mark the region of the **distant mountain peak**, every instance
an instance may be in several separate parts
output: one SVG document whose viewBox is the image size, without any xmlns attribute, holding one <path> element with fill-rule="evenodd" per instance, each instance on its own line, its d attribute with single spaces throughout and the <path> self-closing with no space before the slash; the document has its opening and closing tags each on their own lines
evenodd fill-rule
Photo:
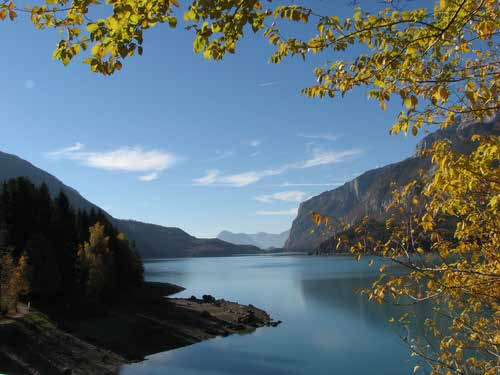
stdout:
<svg viewBox="0 0 500 375">
<path fill-rule="evenodd" d="M 256 246 L 262 249 L 277 248 L 282 248 L 288 238 L 290 230 L 288 230 L 278 234 L 274 234 L 265 232 L 260 232 L 252 234 L 242 233 L 235 233 L 225 230 L 218 234 L 217 238 L 234 244 L 247 245 L 251 245 Z"/>
</svg>

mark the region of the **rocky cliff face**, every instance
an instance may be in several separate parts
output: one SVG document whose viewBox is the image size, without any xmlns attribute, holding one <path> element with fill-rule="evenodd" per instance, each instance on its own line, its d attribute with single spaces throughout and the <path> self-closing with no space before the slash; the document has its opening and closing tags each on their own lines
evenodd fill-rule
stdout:
<svg viewBox="0 0 500 375">
<path fill-rule="evenodd" d="M 331 191 L 325 192 L 308 200 L 300 205 L 297 218 L 293 222 L 291 232 L 284 248 L 289 251 L 312 250 L 329 237 L 329 234 L 318 231 L 311 218 L 311 211 L 341 219 L 345 223 L 352 225 L 366 215 L 376 219 L 382 219 L 385 214 L 385 209 L 391 200 L 391 182 L 395 182 L 399 187 L 409 182 L 416 176 L 419 169 L 430 169 L 430 162 L 427 158 L 413 157 L 400 162 L 366 172 L 353 180 Z"/>
<path fill-rule="evenodd" d="M 216 239 L 199 239 L 190 235 L 178 228 L 172 227 L 167 227 L 130 220 L 121 220 L 108 215 L 111 222 L 130 239 L 135 241 L 140 255 L 144 258 L 156 258 L 202 256 L 222 256 L 240 254 L 247 254 L 261 252 L 256 246 L 239 246 Z M 88 210 L 93 209 L 100 210 L 100 208 L 87 200 L 74 189 L 66 185 L 57 178 L 17 156 L 0 152 L 0 182 L 17 177 L 26 177 L 36 185 L 46 183 L 52 196 L 57 195 L 61 190 L 67 195 L 73 207 L 77 209 Z"/>
<path fill-rule="evenodd" d="M 470 152 L 474 147 L 474 143 L 469 140 L 473 134 L 500 134 L 500 116 L 498 116 L 490 122 L 482 124 L 462 123 L 444 130 L 439 130 L 426 136 L 418 145 L 415 155 L 402 161 L 369 171 L 333 190 L 325 192 L 302 203 L 297 216 L 293 223 L 290 235 L 285 245 L 285 249 L 289 251 L 305 250 L 309 251 L 315 248 L 328 238 L 330 234 L 322 233 L 316 230 L 311 234 L 311 230 L 316 229 L 311 218 L 311 212 L 332 216 L 352 225 L 366 215 L 379 221 L 385 217 L 385 210 L 391 199 L 391 181 L 398 186 L 403 186 L 412 180 L 416 178 L 420 169 L 432 174 L 432 165 L 428 157 L 419 156 L 420 151 L 427 149 L 436 141 L 442 139 L 450 139 L 454 150 L 464 153 Z"/>
</svg>

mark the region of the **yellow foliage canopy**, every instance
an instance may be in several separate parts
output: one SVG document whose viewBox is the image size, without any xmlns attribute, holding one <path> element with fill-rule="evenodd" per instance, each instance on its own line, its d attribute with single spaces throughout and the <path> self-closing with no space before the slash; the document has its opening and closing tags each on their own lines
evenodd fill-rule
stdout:
<svg viewBox="0 0 500 375">
<path fill-rule="evenodd" d="M 30 268 L 26 256 L 21 256 L 16 265 L 16 263 L 10 254 L 7 253 L 0 256 L 0 312 L 14 313 L 16 312 L 20 296 L 29 293 L 30 289 L 29 274 L 30 276 Z"/>
<path fill-rule="evenodd" d="M 496 115 L 500 106 L 498 39 L 500 12 L 497 0 L 437 0 L 432 8 L 422 7 L 420 2 L 386 2 L 372 13 L 357 7 L 351 17 L 342 19 L 335 15 L 319 14 L 310 8 L 294 5 L 277 5 L 270 0 L 195 0 L 185 9 L 184 20 L 195 33 L 193 48 L 207 59 L 221 60 L 226 53 L 234 53 L 238 42 L 249 28 L 253 33 L 261 31 L 275 50 L 270 59 L 274 64 L 294 55 L 306 60 L 310 54 L 325 54 L 325 64 L 313 70 L 317 83 L 301 91 L 307 96 L 323 98 L 344 95 L 354 88 L 365 87 L 369 97 L 376 99 L 384 111 L 389 100 L 396 98 L 401 101 L 401 109 L 391 129 L 391 133 L 410 132 L 415 135 L 425 125 L 452 126 L 459 120 L 485 121 Z M 415 340 L 411 342 L 411 349 L 432 367 L 432 373 L 495 374 L 500 356 L 500 314 L 498 306 L 500 286 L 498 216 L 499 194 L 499 137 L 477 138 L 478 148 L 470 155 L 455 154 L 444 141 L 436 144 L 431 151 L 437 169 L 434 175 L 395 193 L 391 217 L 387 223 L 392 232 L 389 242 L 356 244 L 353 249 L 359 258 L 360 251 L 370 245 L 381 254 L 407 267 L 409 275 L 383 277 L 366 293 L 381 303 L 386 295 L 411 298 L 415 302 L 432 299 L 442 315 L 448 318 L 448 326 L 441 329 L 433 320 L 426 323 L 441 345 L 433 352 Z M 107 75 L 121 69 L 124 60 L 136 53 L 142 54 L 143 32 L 162 22 L 174 27 L 178 24 L 174 11 L 179 5 L 177 0 L 106 0 L 103 9 L 108 11 L 104 18 L 91 19 L 98 0 L 44 0 L 24 8 L 9 0 L 0 3 L 0 20 L 14 20 L 19 13 L 28 11 L 36 28 L 57 28 L 63 35 L 54 53 L 55 58 L 67 65 L 77 54 L 84 53 L 91 70 Z M 307 37 L 282 34 L 281 25 L 286 22 L 315 24 L 313 35 Z M 80 254 L 97 269 L 105 266 L 93 253 L 100 247 L 92 239 Z M 442 235 L 439 223 L 444 217 L 453 218 L 454 228 L 452 237 Z M 346 61 L 336 55 L 354 46 L 361 46 L 354 61 Z M 431 241 L 428 249 L 416 245 L 422 236 Z M 105 240 L 95 227 L 99 243 L 105 248 Z M 317 224 L 326 223 L 319 214 L 313 217 Z M 95 286 L 105 285 L 96 275 Z"/>
</svg>

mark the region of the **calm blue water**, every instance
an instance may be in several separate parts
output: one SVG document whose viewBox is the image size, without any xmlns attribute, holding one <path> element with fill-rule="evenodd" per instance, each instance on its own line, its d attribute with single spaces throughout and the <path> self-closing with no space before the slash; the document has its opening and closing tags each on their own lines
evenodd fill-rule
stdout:
<svg viewBox="0 0 500 375">
<path fill-rule="evenodd" d="M 132 375 L 155 374 L 190 375 L 224 375 L 243 374 L 247 375 L 316 374 L 343 374 L 362 375 L 371 374 L 392 375 L 411 374 L 414 365 L 408 351 L 387 320 L 392 316 L 399 314 L 395 307 L 375 304 L 353 293 L 354 288 L 368 286 L 374 279 L 378 271 L 376 265 L 368 267 L 367 260 L 357 262 L 351 257 L 261 256 L 249 257 L 201 258 L 152 261 L 145 264 L 147 280 L 171 282 L 184 286 L 186 290 L 175 297 L 200 296 L 206 294 L 263 308 L 275 319 L 284 321 L 278 328 L 264 327 L 250 334 L 217 338 L 187 347 L 150 356 L 146 361 L 124 367 L 122 374 Z"/>
</svg>

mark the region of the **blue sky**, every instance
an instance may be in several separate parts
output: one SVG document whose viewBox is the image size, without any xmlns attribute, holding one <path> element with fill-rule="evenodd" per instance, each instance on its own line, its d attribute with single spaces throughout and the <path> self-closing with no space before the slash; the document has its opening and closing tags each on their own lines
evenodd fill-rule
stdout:
<svg viewBox="0 0 500 375">
<path fill-rule="evenodd" d="M 50 58 L 58 36 L 55 31 L 35 31 L 24 18 L 13 22 L 0 23 L 3 57 L 0 61 L 0 150 L 17 155 L 50 172 L 116 217 L 135 219 L 167 226 L 178 226 L 196 236 L 213 237 L 221 230 L 281 232 L 290 227 L 300 201 L 334 188 L 367 170 L 400 160 L 410 155 L 418 139 L 411 136 L 388 136 L 388 130 L 401 103 L 394 101 L 385 113 L 360 90 L 334 100 L 313 100 L 300 95 L 300 89 L 313 82 L 312 67 L 322 59 L 304 63 L 300 60 L 288 60 L 277 66 L 266 62 L 272 49 L 261 36 L 252 36 L 242 41 L 236 54 L 220 62 L 208 62 L 192 51 L 192 34 L 181 27 L 175 30 L 160 26 L 147 31 L 144 56 L 127 60 L 122 71 L 110 78 L 89 73 L 87 66 L 75 61 L 67 68 Z M 335 12 L 349 12 L 349 1 L 336 3 Z M 330 8 L 323 1 L 319 7 Z"/>
</svg>

